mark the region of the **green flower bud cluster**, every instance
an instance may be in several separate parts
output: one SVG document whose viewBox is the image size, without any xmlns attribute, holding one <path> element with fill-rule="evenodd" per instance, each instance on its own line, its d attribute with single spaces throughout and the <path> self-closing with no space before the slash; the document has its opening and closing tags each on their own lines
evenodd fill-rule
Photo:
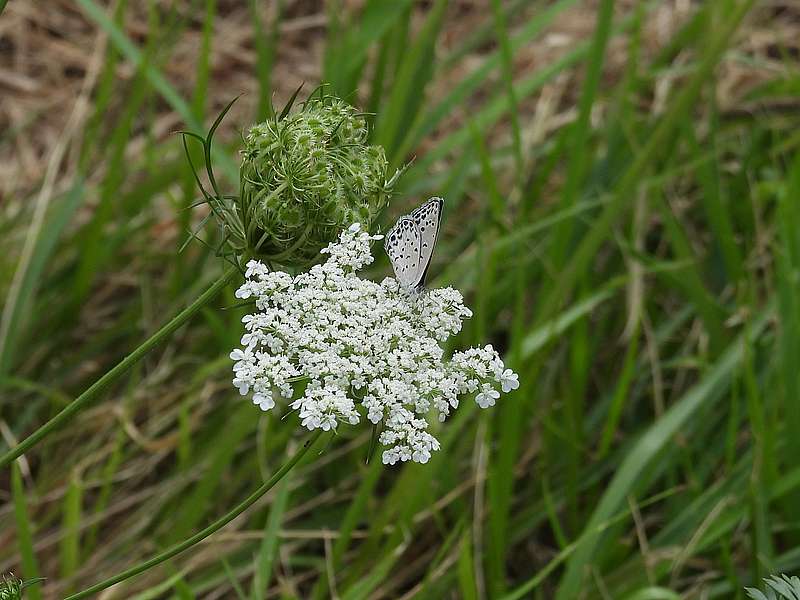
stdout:
<svg viewBox="0 0 800 600">
<path fill-rule="evenodd" d="M 17 578 L 12 574 L 9 576 L 3 576 L 2 581 L 0 581 L 0 600 L 22 600 L 22 581 Z"/>
<path fill-rule="evenodd" d="M 247 251 L 255 257 L 291 266 L 303 266 L 317 259 L 322 248 L 338 238 L 340 232 L 354 222 L 360 222 L 366 230 L 386 204 L 397 176 L 387 179 L 388 162 L 382 147 L 368 144 L 368 129 L 363 115 L 338 98 L 318 93 L 311 96 L 296 113 L 273 117 L 250 128 L 245 135 L 240 172 L 240 194 L 237 202 Z"/>
<path fill-rule="evenodd" d="M 23 592 L 26 588 L 45 580 L 43 578 L 39 578 L 28 581 L 23 581 L 12 573 L 8 575 L 3 575 L 0 581 L 0 600 L 22 600 L 23 596 Z"/>
</svg>

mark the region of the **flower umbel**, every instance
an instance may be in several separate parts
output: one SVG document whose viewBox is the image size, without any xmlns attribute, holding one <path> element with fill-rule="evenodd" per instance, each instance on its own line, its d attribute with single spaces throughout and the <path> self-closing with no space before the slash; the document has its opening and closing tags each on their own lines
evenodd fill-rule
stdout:
<svg viewBox="0 0 800 600">
<path fill-rule="evenodd" d="M 335 430 L 339 423 L 357 425 L 364 417 L 372 423 L 384 426 L 378 441 L 388 447 L 383 453 L 383 463 L 413 460 L 424 464 L 439 447 L 439 442 L 428 430 L 427 416 L 433 413 L 443 422 L 465 394 L 476 394 L 475 400 L 482 409 L 494 405 L 500 394 L 519 387 L 517 375 L 507 368 L 493 347 L 470 348 L 447 359 L 440 344 L 461 330 L 463 320 L 472 316 L 459 292 L 451 288 L 434 289 L 421 294 L 402 289 L 393 277 L 378 283 L 358 277 L 357 271 L 372 261 L 370 242 L 381 237 L 368 235 L 357 222 L 321 251 L 328 256 L 328 260 L 295 277 L 280 271 L 271 272 L 261 261 L 248 262 L 245 282 L 236 293 L 240 299 L 254 298 L 257 311 L 242 318 L 246 331 L 239 347 L 230 354 L 235 363 L 233 384 L 263 410 L 271 410 L 280 396 L 296 411 L 307 429 Z"/>
</svg>

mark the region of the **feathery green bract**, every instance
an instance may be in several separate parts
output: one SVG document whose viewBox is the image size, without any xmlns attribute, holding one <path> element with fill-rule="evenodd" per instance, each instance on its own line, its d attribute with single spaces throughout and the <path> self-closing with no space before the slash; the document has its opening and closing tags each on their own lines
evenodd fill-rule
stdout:
<svg viewBox="0 0 800 600">
<path fill-rule="evenodd" d="M 322 87 L 318 93 L 312 93 L 299 110 L 292 114 L 286 108 L 279 116 L 250 127 L 245 134 L 240 175 L 240 189 L 236 207 L 242 230 L 230 228 L 230 244 L 244 244 L 243 250 L 256 257 L 290 266 L 303 266 L 317 259 L 322 248 L 336 239 L 339 232 L 354 222 L 361 222 L 367 229 L 386 205 L 396 178 L 387 177 L 388 164 L 382 147 L 367 144 L 367 124 L 356 109 L 337 98 L 325 94 Z"/>
<path fill-rule="evenodd" d="M 388 164 L 382 146 L 367 144 L 367 126 L 363 115 L 338 98 L 326 94 L 322 86 L 310 94 L 299 110 L 292 114 L 292 108 L 300 91 L 299 87 L 278 115 L 273 108 L 266 121 L 251 126 L 245 134 L 240 169 L 240 183 L 238 195 L 223 194 L 214 175 L 212 160 L 212 143 L 215 132 L 237 99 L 232 100 L 218 116 L 205 137 L 191 132 L 183 132 L 184 150 L 198 187 L 220 230 L 220 240 L 216 253 L 237 264 L 244 258 L 254 258 L 291 267 L 306 266 L 318 259 L 320 250 L 337 238 L 339 232 L 356 221 L 368 228 L 387 204 L 393 188 L 402 171 L 388 177 Z M 206 188 L 198 176 L 187 142 L 187 138 L 201 142 L 210 189 Z"/>
<path fill-rule="evenodd" d="M 796 576 L 790 577 L 784 574 L 779 576 L 775 575 L 768 578 L 764 579 L 766 586 L 766 593 L 762 592 L 755 588 L 749 587 L 745 588 L 749 597 L 755 600 L 800 600 L 800 579 Z"/>
</svg>

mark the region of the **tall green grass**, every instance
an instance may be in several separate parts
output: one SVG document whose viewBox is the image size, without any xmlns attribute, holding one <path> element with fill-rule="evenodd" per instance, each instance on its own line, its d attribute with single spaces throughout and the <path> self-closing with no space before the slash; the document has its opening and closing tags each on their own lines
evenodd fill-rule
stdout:
<svg viewBox="0 0 800 600">
<path fill-rule="evenodd" d="M 798 116 L 775 107 L 798 91 L 797 58 L 779 46 L 771 56 L 750 55 L 747 34 L 775 15 L 766 6 L 745 0 L 697 3 L 658 49 L 648 42 L 660 3 L 643 1 L 626 11 L 616 3 L 487 1 L 478 27 L 458 29 L 459 2 L 439 0 L 430 3 L 366 1 L 356 13 L 329 2 L 320 76 L 339 94 L 374 114 L 372 135 L 397 167 L 414 157 L 383 225 L 431 194 L 447 197 L 443 234 L 433 261 L 431 285 L 454 285 L 463 291 L 475 312 L 458 343 L 492 342 L 520 375 L 521 388 L 486 413 L 466 401 L 437 434 L 443 447 L 428 464 L 390 468 L 366 459 L 371 435 L 346 428 L 266 496 L 215 536 L 117 586 L 114 597 L 508 598 L 745 598 L 743 588 L 772 573 L 800 570 L 796 508 L 800 496 L 798 374 L 800 234 Z M 147 2 L 147 39 L 134 41 L 126 24 L 135 3 L 117 2 L 111 11 L 94 0 L 77 0 L 76 7 L 109 41 L 79 151 L 77 174 L 54 194 L 23 272 L 0 355 L 3 424 L 20 440 L 89 389 L 83 412 L 69 411 L 64 427 L 38 442 L 0 480 L 0 570 L 47 580 L 27 591 L 30 597 L 63 597 L 123 572 L 206 529 L 277 471 L 297 436 L 297 416 L 281 420 L 241 404 L 231 384 L 228 354 L 242 329 L 232 281 L 208 247 L 195 243 L 178 252 L 192 224 L 193 183 L 177 137 L 157 141 L 146 135 L 155 114 L 174 111 L 188 130 L 202 132 L 237 91 L 215 81 L 214 58 L 224 45 L 225 4 L 194 1 L 190 15 Z M 277 78 L 292 3 L 249 3 L 255 96 L 241 99 L 249 115 L 226 120 L 213 156 L 225 192 L 235 192 L 237 130 L 270 111 L 270 95 L 291 89 Z M 536 61 L 549 31 L 593 10 L 594 30 L 548 61 Z M 556 109 L 574 116 L 530 143 L 539 93 L 567 88 Z M 187 304 L 192 311 L 164 338 L 127 362 L 124 376 L 107 387 L 100 378 Z M 3 225 L 3 273 L 13 273 L 32 211 Z M 166 69 L 179 38 L 192 32 L 199 42 L 188 86 Z M 717 97 L 729 67 L 755 70 L 762 82 L 737 99 Z M 382 278 L 390 267 L 381 257 L 371 275 Z M 190 304 L 216 280 L 203 306 Z M 213 247 L 215 231 L 210 227 L 200 233 Z M 22 194 L 11 203 L 31 205 Z"/>
</svg>

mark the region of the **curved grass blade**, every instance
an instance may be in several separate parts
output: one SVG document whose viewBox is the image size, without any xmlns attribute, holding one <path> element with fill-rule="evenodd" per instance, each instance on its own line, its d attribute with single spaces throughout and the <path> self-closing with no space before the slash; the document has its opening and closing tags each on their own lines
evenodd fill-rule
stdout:
<svg viewBox="0 0 800 600">
<path fill-rule="evenodd" d="M 657 456 L 692 417 L 719 399 L 722 390 L 729 385 L 731 378 L 744 357 L 746 345 L 751 344 L 758 338 L 774 314 L 774 308 L 771 304 L 728 349 L 709 372 L 659 419 L 648 430 L 627 453 L 584 529 L 585 533 L 579 540 L 578 546 L 569 560 L 556 596 L 557 600 L 575 599 L 582 588 L 586 567 L 591 564 L 592 558 L 601 540 L 601 534 L 597 527 L 608 520 L 625 502 L 629 495 L 634 494 L 646 478 L 645 473 Z"/>
</svg>

